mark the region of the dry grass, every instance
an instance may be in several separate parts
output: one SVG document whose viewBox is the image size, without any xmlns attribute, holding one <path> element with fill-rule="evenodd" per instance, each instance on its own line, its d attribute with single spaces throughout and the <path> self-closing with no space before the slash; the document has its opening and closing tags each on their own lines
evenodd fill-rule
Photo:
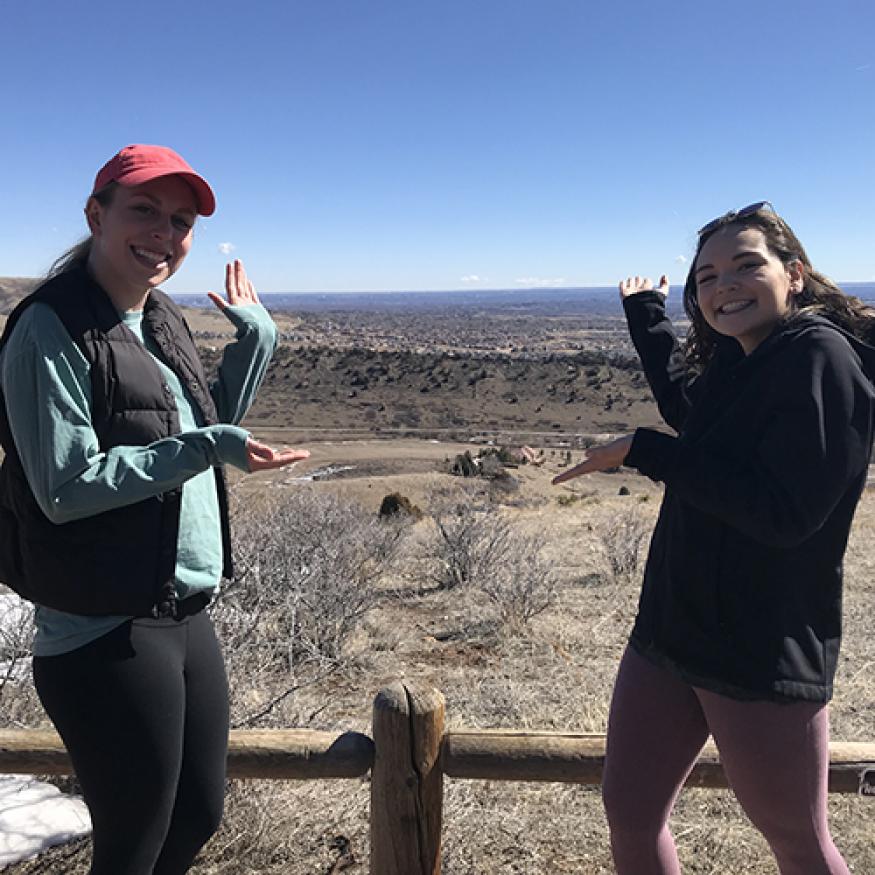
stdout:
<svg viewBox="0 0 875 875">
<path fill-rule="evenodd" d="M 446 696 L 448 728 L 507 727 L 577 731 L 604 731 L 613 677 L 635 612 L 638 583 L 610 574 L 598 535 L 601 527 L 634 509 L 652 523 L 658 506 L 652 485 L 625 474 L 592 480 L 567 507 L 545 499 L 541 485 L 552 473 L 525 471 L 515 507 L 502 510 L 517 527 L 545 534 L 545 555 L 557 574 L 557 603 L 512 633 L 492 622 L 488 600 L 474 587 L 448 591 L 422 585 L 409 564 L 381 581 L 383 595 L 365 615 L 345 645 L 343 669 L 296 692 L 285 715 L 299 724 L 321 729 L 369 731 L 372 698 L 382 685 L 403 676 L 423 680 L 441 689 Z M 567 785 L 448 780 L 445 785 L 444 872 L 448 875 L 518 875 L 611 873 L 606 827 L 597 789 Z M 230 783 L 225 821 L 192 870 L 197 875 L 261 873 L 292 875 L 368 872 L 368 780 L 294 783 L 239 781 Z M 865 494 L 848 550 L 843 660 L 832 710 L 833 738 L 871 741 L 875 725 L 875 643 L 870 620 L 875 609 L 875 552 L 871 547 L 875 521 L 875 494 Z M 692 790 L 683 792 L 672 821 L 685 872 L 700 875 L 774 875 L 777 871 L 759 834 L 749 825 L 730 792 Z M 832 797 L 830 807 L 835 840 L 856 873 L 875 872 L 872 799 Z M 84 872 L 87 868 L 87 842 L 9 869 L 10 875 Z M 415 525 L 407 549 L 416 551 L 416 538 L 430 523 Z M 620 482 L 632 485 L 632 496 L 616 495 Z M 340 483 L 324 484 L 332 494 L 344 494 Z"/>
</svg>

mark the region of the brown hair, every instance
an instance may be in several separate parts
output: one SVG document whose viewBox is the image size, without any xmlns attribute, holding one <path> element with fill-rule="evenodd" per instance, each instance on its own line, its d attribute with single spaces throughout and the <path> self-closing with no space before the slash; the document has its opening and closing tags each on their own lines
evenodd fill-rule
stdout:
<svg viewBox="0 0 875 875">
<path fill-rule="evenodd" d="M 695 272 L 698 258 L 704 244 L 717 231 L 730 226 L 759 229 L 763 233 L 769 250 L 786 265 L 799 261 L 803 269 L 803 288 L 794 298 L 794 315 L 805 312 L 814 312 L 822 314 L 833 322 L 861 339 L 870 340 L 875 332 L 875 310 L 856 297 L 845 294 L 834 282 L 813 267 L 801 243 L 787 223 L 769 208 L 765 207 L 751 214 L 740 217 L 734 212 L 728 213 L 701 234 L 686 280 L 683 296 L 684 308 L 691 322 L 685 346 L 687 366 L 700 371 L 713 357 L 719 335 L 705 320 L 698 306 Z"/>
<path fill-rule="evenodd" d="M 92 246 L 93 234 L 85 238 L 63 253 L 53 262 L 48 271 L 46 277 L 48 279 L 77 268 L 84 265 L 88 260 Z M 106 207 L 112 202 L 118 183 L 112 182 L 91 195 L 102 206 Z"/>
</svg>

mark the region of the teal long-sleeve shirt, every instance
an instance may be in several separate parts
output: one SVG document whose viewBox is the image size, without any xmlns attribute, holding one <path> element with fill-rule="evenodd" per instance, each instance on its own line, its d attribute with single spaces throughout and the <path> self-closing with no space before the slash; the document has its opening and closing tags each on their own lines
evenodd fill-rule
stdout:
<svg viewBox="0 0 875 875">
<path fill-rule="evenodd" d="M 157 356 L 153 341 L 141 331 L 142 311 L 123 313 L 124 322 L 145 344 L 173 392 L 179 412 L 181 433 L 143 446 L 121 446 L 102 452 L 91 422 L 90 367 L 50 307 L 35 303 L 24 312 L 2 352 L 0 376 L 12 433 L 25 472 L 39 506 L 51 521 L 59 524 L 130 504 L 183 484 L 175 579 L 181 596 L 215 589 L 221 577 L 222 553 L 219 513 L 212 466 L 225 463 L 247 470 L 246 431 L 236 426 L 250 407 L 276 345 L 276 328 L 262 306 L 228 307 L 224 312 L 236 328 L 236 340 L 227 346 L 211 392 L 221 425 L 205 426 L 195 403 L 177 377 Z M 90 642 L 130 618 L 78 616 L 40 606 L 37 610 L 33 655 L 44 656 L 67 652 Z"/>
</svg>

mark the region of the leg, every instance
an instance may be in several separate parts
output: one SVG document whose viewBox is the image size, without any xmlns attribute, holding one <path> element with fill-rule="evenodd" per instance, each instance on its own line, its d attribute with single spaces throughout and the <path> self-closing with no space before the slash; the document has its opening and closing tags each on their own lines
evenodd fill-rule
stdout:
<svg viewBox="0 0 875 875">
<path fill-rule="evenodd" d="M 189 619 L 187 626 L 188 641 L 185 668 L 185 720 L 182 767 L 169 830 L 153 875 L 175 875 L 186 872 L 200 849 L 219 827 L 224 803 L 229 715 L 228 690 L 223 660 L 211 621 L 205 612 L 200 612 Z"/>
<path fill-rule="evenodd" d="M 34 658 L 34 680 L 42 702 L 68 749 L 93 821 L 93 857 L 90 875 L 151 875 L 170 823 L 182 758 L 182 745 L 184 690 L 181 666 L 181 629 L 151 621 L 152 626 L 141 627 L 127 622 L 91 644 L 60 656 Z"/>
<path fill-rule="evenodd" d="M 775 855 L 782 875 L 848 875 L 849 870 L 832 842 L 827 823 L 828 735 L 828 709 L 826 705 L 801 701 L 790 704 L 766 702 L 741 702 L 698 689 L 698 694 L 720 752 L 726 774 L 740 803 L 753 823 L 764 835 Z"/>
<path fill-rule="evenodd" d="M 675 800 L 709 734 L 703 713 L 692 688 L 669 673 L 656 667 L 627 647 L 616 680 L 609 719 L 607 749 L 603 783 L 603 797 L 611 834 L 611 844 L 618 875 L 679 875 L 680 870 L 674 843 L 666 823 Z"/>
</svg>

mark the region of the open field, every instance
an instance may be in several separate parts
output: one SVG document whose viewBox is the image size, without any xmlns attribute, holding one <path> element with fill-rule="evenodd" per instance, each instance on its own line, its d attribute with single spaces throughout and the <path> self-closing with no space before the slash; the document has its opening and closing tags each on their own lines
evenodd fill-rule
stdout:
<svg viewBox="0 0 875 875">
<path fill-rule="evenodd" d="M 302 652 L 279 671 L 246 651 L 220 599 L 215 608 L 227 649 L 236 724 L 369 731 L 373 695 L 397 678 L 418 679 L 438 687 L 447 698 L 447 728 L 511 728 L 603 732 L 613 678 L 635 611 L 640 572 L 624 576 L 610 571 L 611 533 L 636 520 L 647 537 L 659 505 L 661 487 L 624 468 L 552 488 L 548 481 L 594 437 L 660 421 L 638 368 L 598 348 L 603 334 L 581 332 L 565 354 L 528 355 L 510 348 L 487 355 L 461 343 L 410 349 L 356 340 L 345 347 L 298 339 L 282 344 L 248 425 L 262 439 L 311 448 L 312 458 L 285 471 L 232 477 L 238 525 L 238 569 L 274 560 L 267 548 L 278 543 L 289 551 L 322 528 L 330 545 L 346 543 L 334 519 L 369 526 L 386 494 L 401 493 L 426 515 L 399 528 L 396 550 L 343 593 L 348 601 L 360 590 L 371 597 L 331 657 Z M 448 875 L 526 875 L 611 873 L 606 827 L 597 789 L 565 785 L 449 780 L 445 782 L 444 871 Z M 369 785 L 363 780 L 320 782 L 231 781 L 224 824 L 191 871 L 197 875 L 367 873 Z M 519 544 L 535 544 L 553 589 L 550 606 L 526 621 L 503 622 L 487 592 L 474 584 L 442 589 L 435 581 L 433 518 L 453 495 L 507 529 Z M 847 556 L 844 647 L 832 714 L 834 739 L 875 741 L 875 638 L 870 631 L 875 604 L 875 491 L 866 491 L 859 509 Z M 686 873 L 701 875 L 776 875 L 766 848 L 729 793 L 695 790 L 683 792 L 672 823 Z M 830 801 L 833 832 L 854 873 L 875 873 L 875 810 L 871 799 L 834 796 Z M 542 448 L 545 463 L 512 468 L 495 480 L 452 476 L 448 470 L 457 453 L 478 453 L 489 441 Z M 86 872 L 88 843 L 80 842 L 4 870 L 12 875 Z M 44 720 L 27 685 L 3 692 L 1 710 L 8 725 L 35 725 Z M 198 314 L 194 327 L 208 347 L 223 344 L 221 316 Z M 259 585 L 266 596 L 295 582 L 266 574 Z M 291 686 L 295 691 L 251 723 L 250 718 Z M 446 336 L 446 323 L 420 327 L 423 337 Z M 224 603 L 233 607 L 241 592 L 236 582 L 227 586 Z M 262 594 L 252 588 L 243 603 Z M 291 320 L 283 331 L 302 330 Z"/>
<path fill-rule="evenodd" d="M 652 522 L 658 503 L 660 488 L 630 472 L 606 473 L 558 490 L 548 484 L 560 461 L 549 453 L 544 467 L 513 469 L 518 485 L 499 510 L 522 532 L 546 532 L 545 556 L 559 577 L 557 603 L 520 630 L 496 628 L 484 597 L 476 590 L 440 591 L 422 576 L 413 555 L 430 522 L 422 520 L 408 532 L 410 550 L 382 581 L 383 592 L 345 645 L 341 670 L 301 689 L 267 724 L 368 732 L 372 698 L 381 686 L 400 677 L 421 679 L 441 689 L 447 698 L 448 728 L 517 728 L 597 732 L 604 731 L 612 679 L 634 612 L 638 580 L 612 580 L 596 533 L 633 512 Z M 563 872 L 610 873 L 605 825 L 597 790 L 564 785 L 449 781 L 445 784 L 444 872 L 455 875 Z M 367 872 L 367 780 L 317 783 L 232 782 L 225 825 L 192 871 L 201 875 L 256 872 L 293 873 Z M 423 506 L 436 488 L 456 488 L 461 480 L 445 473 L 443 461 L 462 446 L 407 440 L 315 443 L 313 458 L 285 473 L 256 475 L 236 483 L 243 506 L 260 505 L 306 489 L 363 504 L 373 513 L 385 493 L 398 490 Z M 875 657 L 870 618 L 875 607 L 871 534 L 875 525 L 875 493 L 865 493 L 849 551 L 844 655 L 832 715 L 835 739 L 871 740 L 875 717 L 872 673 Z M 730 793 L 699 790 L 683 793 L 673 823 L 687 873 L 776 873 L 758 834 L 748 825 Z M 836 796 L 830 804 L 837 842 L 859 874 L 875 871 L 872 801 Z M 9 868 L 11 875 L 42 872 L 85 872 L 86 848 L 82 842 L 37 861 Z M 305 485 L 300 478 L 339 463 L 353 467 L 335 477 Z M 577 497 L 561 507 L 558 495 Z M 386 473 L 402 460 L 401 470 Z"/>
</svg>

